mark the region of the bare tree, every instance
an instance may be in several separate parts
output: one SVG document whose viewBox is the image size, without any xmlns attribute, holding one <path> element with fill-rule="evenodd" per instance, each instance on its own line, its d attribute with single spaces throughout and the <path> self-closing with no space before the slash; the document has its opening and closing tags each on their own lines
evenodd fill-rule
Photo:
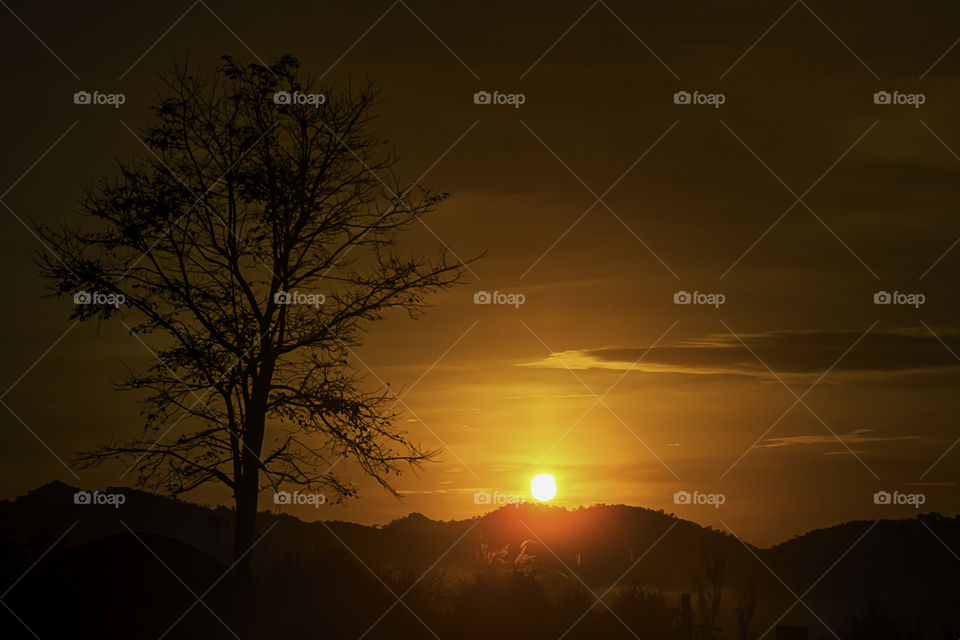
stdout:
<svg viewBox="0 0 960 640">
<path fill-rule="evenodd" d="M 395 159 L 371 122 L 377 95 L 371 86 L 320 87 L 300 77 L 298 61 L 287 55 L 270 66 L 238 64 L 228 57 L 212 72 L 175 64 L 163 80 L 153 125 L 143 133 L 147 153 L 133 163 L 118 162 L 117 175 L 87 188 L 81 207 L 86 218 L 74 226 L 38 229 L 52 250 L 38 259 L 54 295 L 76 295 L 75 319 L 100 320 L 118 316 L 134 335 L 153 335 L 158 362 L 131 374 L 119 387 L 144 392 L 144 429 L 132 440 L 113 442 L 79 455 L 78 464 L 88 467 L 114 457 L 138 466 L 139 484 L 178 495 L 212 481 L 232 489 L 236 510 L 234 554 L 248 575 L 260 490 L 286 483 L 330 492 L 338 499 L 355 495 L 355 488 L 329 469 L 340 458 L 350 459 L 392 493 L 391 477 L 433 456 L 395 428 L 389 388 L 368 388 L 351 355 L 370 324 L 392 310 L 418 316 L 428 305 L 428 296 L 460 281 L 465 265 L 442 249 L 432 258 L 404 256 L 395 245 L 396 236 L 435 208 L 446 195 L 404 187 L 394 173 Z M 115 305 L 96 304 L 110 295 Z"/>
<path fill-rule="evenodd" d="M 719 621 L 722 602 L 723 586 L 726 564 L 722 548 L 705 544 L 703 548 L 704 567 L 707 579 L 705 586 L 700 580 L 697 581 L 698 601 L 702 626 L 702 636 L 708 638 L 715 637 L 719 630 L 716 626 Z"/>
<path fill-rule="evenodd" d="M 737 631 L 736 636 L 737 640 L 754 640 L 758 634 L 750 629 L 756 613 L 757 604 L 756 581 L 751 577 L 748 587 L 737 591 L 737 602 L 735 611 L 737 624 Z"/>
</svg>

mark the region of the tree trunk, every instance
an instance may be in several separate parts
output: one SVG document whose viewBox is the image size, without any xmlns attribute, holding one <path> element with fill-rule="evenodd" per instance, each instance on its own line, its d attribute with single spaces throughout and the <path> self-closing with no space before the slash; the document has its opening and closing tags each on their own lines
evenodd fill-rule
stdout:
<svg viewBox="0 0 960 640">
<path fill-rule="evenodd" d="M 248 581 L 252 578 L 253 556 L 252 546 L 255 540 L 259 492 L 259 479 L 261 463 L 259 457 L 264 436 L 265 422 L 265 410 L 254 410 L 248 415 L 244 429 L 244 442 L 240 454 L 240 477 L 236 479 L 235 494 L 236 517 L 234 531 L 233 559 L 237 564 L 235 570 L 238 577 L 243 581 Z"/>
<path fill-rule="evenodd" d="M 252 553 L 251 548 L 255 539 L 259 486 L 259 468 L 257 463 L 254 459 L 252 464 L 242 464 L 243 469 L 241 477 L 237 480 L 235 495 L 236 516 L 234 527 L 233 560 L 238 563 L 234 570 L 237 576 L 243 581 L 249 581 L 252 576 Z M 252 458 L 247 451 L 243 459 Z"/>
<path fill-rule="evenodd" d="M 233 557 L 237 565 L 235 570 L 242 581 L 249 582 L 252 577 L 253 557 L 252 546 L 255 540 L 261 463 L 260 457 L 265 434 L 266 410 L 275 361 L 270 352 L 269 345 L 265 345 L 262 360 L 263 365 L 257 375 L 251 391 L 251 399 L 243 429 L 243 441 L 240 452 L 240 477 L 236 479 L 235 490 L 236 515 Z"/>
</svg>

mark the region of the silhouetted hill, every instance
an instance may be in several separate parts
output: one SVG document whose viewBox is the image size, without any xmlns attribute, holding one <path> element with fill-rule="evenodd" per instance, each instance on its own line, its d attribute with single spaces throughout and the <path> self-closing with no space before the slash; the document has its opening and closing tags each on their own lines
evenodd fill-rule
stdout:
<svg viewBox="0 0 960 640">
<path fill-rule="evenodd" d="M 200 550 L 168 537 L 148 532 L 127 532 L 76 546 L 44 557 L 13 588 L 6 602 L 25 624 L 6 625 L 9 634 L 2 637 L 33 637 L 32 632 L 41 637 L 99 637 L 104 638 L 159 637 L 173 627 L 173 632 L 167 637 L 229 637 L 229 633 L 203 607 L 195 608 L 178 620 L 197 599 L 190 593 L 202 594 L 224 574 L 226 567 Z M 230 577 L 218 583 L 216 591 L 206 596 L 209 602 L 222 604 L 230 600 L 231 582 Z"/>
<path fill-rule="evenodd" d="M 332 585 L 318 585 L 317 575 L 344 580 L 370 594 L 364 607 L 389 606 L 394 600 L 381 581 L 402 592 L 412 585 L 442 589 L 482 575 L 521 570 L 524 575 L 535 575 L 544 593 L 577 594 L 589 606 L 593 600 L 580 581 L 601 593 L 608 585 L 644 589 L 674 606 L 679 592 L 709 591 L 711 565 L 723 602 L 719 626 L 732 629 L 734 605 L 752 590 L 757 596 L 756 627 L 772 624 L 789 609 L 782 622 L 803 624 L 826 631 L 817 618 L 836 630 L 872 602 L 884 604 L 899 619 L 919 621 L 918 627 L 935 631 L 960 628 L 957 585 L 960 579 L 960 521 L 932 513 L 914 519 L 848 523 L 807 533 L 765 550 L 746 545 L 730 535 L 659 511 L 621 505 L 603 505 L 569 510 L 541 505 L 506 506 L 471 520 L 438 522 L 416 512 L 381 527 L 334 521 L 307 523 L 285 514 L 263 513 L 258 524 L 262 533 L 270 529 L 256 549 L 257 573 L 299 586 L 308 607 L 310 594 L 322 593 L 340 608 L 360 607 Z M 126 496 L 123 506 L 73 504 L 74 488 L 57 481 L 0 505 L 0 566 L 9 585 L 36 563 L 7 599 L 31 612 L 30 600 L 46 589 L 55 600 L 77 592 L 75 616 L 103 601 L 116 602 L 133 616 L 145 616 L 153 598 L 178 611 L 222 577 L 230 563 L 231 509 L 209 508 L 126 488 L 110 489 Z M 195 607 L 183 630 L 201 629 L 216 638 L 225 628 L 201 607 Z M 234 589 L 228 573 L 209 597 Z M 58 620 L 44 620 L 43 627 L 59 634 Z M 359 625 L 368 609 L 361 608 L 352 623 Z M 95 589 L 83 588 L 89 576 L 96 576 Z M 50 554 L 42 555 L 67 531 Z M 432 566 L 430 578 L 416 582 Z M 146 601 L 135 594 L 151 592 Z M 203 627 L 212 620 L 216 628 Z"/>
</svg>

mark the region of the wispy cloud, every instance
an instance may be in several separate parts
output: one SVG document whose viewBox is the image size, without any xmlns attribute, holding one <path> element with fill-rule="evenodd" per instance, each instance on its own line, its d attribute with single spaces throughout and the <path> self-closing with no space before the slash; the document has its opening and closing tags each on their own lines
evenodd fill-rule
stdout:
<svg viewBox="0 0 960 640">
<path fill-rule="evenodd" d="M 801 435 L 771 438 L 764 439 L 759 446 L 764 447 L 781 447 L 803 445 L 832 445 L 839 444 L 836 437 L 828 433 L 823 434 Z M 845 434 L 840 434 L 839 438 L 848 445 L 855 444 L 912 440 L 917 440 L 920 436 L 887 436 L 880 434 L 874 430 L 865 428 L 854 430 Z"/>
<path fill-rule="evenodd" d="M 849 377 L 882 378 L 914 373 L 950 370 L 959 370 L 960 363 L 940 341 L 923 327 L 892 329 L 869 333 L 852 351 L 839 358 L 860 336 L 862 331 L 775 331 L 740 334 L 740 338 L 779 375 L 816 376 L 840 358 L 835 371 Z M 765 367 L 732 335 L 716 333 L 672 345 L 652 348 L 615 346 L 559 351 L 539 360 L 520 363 L 523 367 L 613 370 L 672 374 L 770 376 Z M 960 328 L 934 328 L 939 337 L 955 351 L 960 351 Z"/>
</svg>

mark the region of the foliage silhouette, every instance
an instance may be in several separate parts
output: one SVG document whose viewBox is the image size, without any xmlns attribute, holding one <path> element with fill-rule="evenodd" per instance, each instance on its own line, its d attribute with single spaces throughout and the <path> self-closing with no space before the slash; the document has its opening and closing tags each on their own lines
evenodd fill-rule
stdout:
<svg viewBox="0 0 960 640">
<path fill-rule="evenodd" d="M 239 64 L 228 57 L 210 73 L 176 65 L 162 79 L 162 97 L 153 108 L 155 121 L 143 135 L 147 152 L 133 163 L 118 162 L 117 175 L 88 188 L 83 203 L 85 224 L 38 229 L 51 251 L 37 256 L 52 293 L 87 303 L 94 293 L 113 296 L 123 304 L 75 304 L 72 317 L 85 321 L 119 317 L 134 336 L 154 336 L 157 363 L 131 374 L 120 388 L 145 392 L 143 431 L 132 440 L 108 443 L 78 456 L 81 467 L 116 458 L 137 468 L 141 485 L 179 495 L 211 481 L 231 489 L 236 509 L 234 556 L 248 574 L 260 491 L 288 484 L 325 491 L 338 500 L 357 492 L 330 470 L 339 460 L 349 458 L 390 492 L 392 476 L 430 459 L 435 452 L 423 449 L 395 427 L 389 387 L 368 388 L 350 358 L 371 323 L 396 310 L 417 317 L 428 305 L 428 296 L 458 283 L 466 266 L 444 249 L 432 258 L 403 255 L 395 246 L 397 235 L 434 210 L 446 195 L 404 185 L 394 174 L 395 159 L 372 124 L 377 92 L 370 86 L 321 86 L 301 77 L 297 60 L 287 55 L 269 66 Z M 306 103 L 299 96 L 319 96 Z"/>
</svg>

